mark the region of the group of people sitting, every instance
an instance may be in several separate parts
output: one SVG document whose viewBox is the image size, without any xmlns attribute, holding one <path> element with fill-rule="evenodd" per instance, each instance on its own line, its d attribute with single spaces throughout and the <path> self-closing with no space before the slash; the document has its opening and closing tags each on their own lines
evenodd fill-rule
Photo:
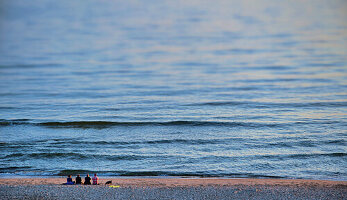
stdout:
<svg viewBox="0 0 347 200">
<path fill-rule="evenodd" d="M 91 179 L 93 184 L 94 185 L 98 185 L 98 183 L 99 177 L 98 179 L 97 174 L 94 174 L 94 177 L 91 178 L 89 175 L 90 174 L 87 174 L 84 180 L 84 185 L 91 185 Z M 78 174 L 75 179 L 75 181 L 72 180 L 71 175 L 68 175 L 67 182 L 63 184 L 65 184 L 65 185 L 82 184 L 82 179 L 79 174 Z"/>
</svg>

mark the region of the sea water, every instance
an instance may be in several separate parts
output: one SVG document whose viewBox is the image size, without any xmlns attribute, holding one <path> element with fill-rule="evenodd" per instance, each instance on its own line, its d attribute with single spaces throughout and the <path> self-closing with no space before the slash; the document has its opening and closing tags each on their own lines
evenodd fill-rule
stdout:
<svg viewBox="0 0 347 200">
<path fill-rule="evenodd" d="M 36 0 L 30 1 L 6 0 L 0 2 L 0 176 L 50 176 L 96 172 L 103 176 L 147 176 L 252 177 L 295 178 L 347 180 L 347 119 L 346 115 L 347 107 L 347 4 L 345 0 L 273 1 L 269 0 L 249 1 L 182 1 L 91 1 L 52 1 Z"/>
</svg>

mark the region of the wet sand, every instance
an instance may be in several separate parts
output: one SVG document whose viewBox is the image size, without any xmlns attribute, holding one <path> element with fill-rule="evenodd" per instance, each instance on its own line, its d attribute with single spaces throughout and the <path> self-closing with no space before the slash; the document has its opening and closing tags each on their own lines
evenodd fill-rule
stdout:
<svg viewBox="0 0 347 200">
<path fill-rule="evenodd" d="M 100 177 L 100 185 L 60 185 L 66 181 L 66 178 L 0 178 L 0 197 L 7 199 L 64 199 L 68 198 L 83 199 L 89 198 L 112 199 L 211 199 L 347 199 L 347 181 L 304 180 L 298 179 L 289 180 L 279 179 L 234 179 L 212 178 L 108 178 Z M 105 186 L 105 182 L 112 179 L 112 185 L 117 187 Z"/>
</svg>

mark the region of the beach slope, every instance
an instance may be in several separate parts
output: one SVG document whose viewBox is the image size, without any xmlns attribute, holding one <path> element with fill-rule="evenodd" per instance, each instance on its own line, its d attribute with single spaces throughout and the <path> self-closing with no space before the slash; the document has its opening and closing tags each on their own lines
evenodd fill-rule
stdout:
<svg viewBox="0 0 347 200">
<path fill-rule="evenodd" d="M 61 185 L 65 180 L 65 178 L 0 178 L 0 197 L 6 199 L 85 199 L 89 198 L 106 199 L 215 199 L 315 199 L 347 199 L 347 181 L 305 180 L 263 179 L 234 179 L 212 178 L 111 178 L 101 178 L 100 185 L 93 186 L 77 185 Z M 107 180 L 112 180 L 113 187 L 104 184 Z"/>
</svg>

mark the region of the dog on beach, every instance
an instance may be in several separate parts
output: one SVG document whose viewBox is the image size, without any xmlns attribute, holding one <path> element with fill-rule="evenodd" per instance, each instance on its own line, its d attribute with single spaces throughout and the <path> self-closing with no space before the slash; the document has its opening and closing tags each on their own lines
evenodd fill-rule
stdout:
<svg viewBox="0 0 347 200">
<path fill-rule="evenodd" d="M 108 180 L 105 184 L 105 185 L 112 184 L 112 183 L 111 179 L 109 182 Z"/>
</svg>

